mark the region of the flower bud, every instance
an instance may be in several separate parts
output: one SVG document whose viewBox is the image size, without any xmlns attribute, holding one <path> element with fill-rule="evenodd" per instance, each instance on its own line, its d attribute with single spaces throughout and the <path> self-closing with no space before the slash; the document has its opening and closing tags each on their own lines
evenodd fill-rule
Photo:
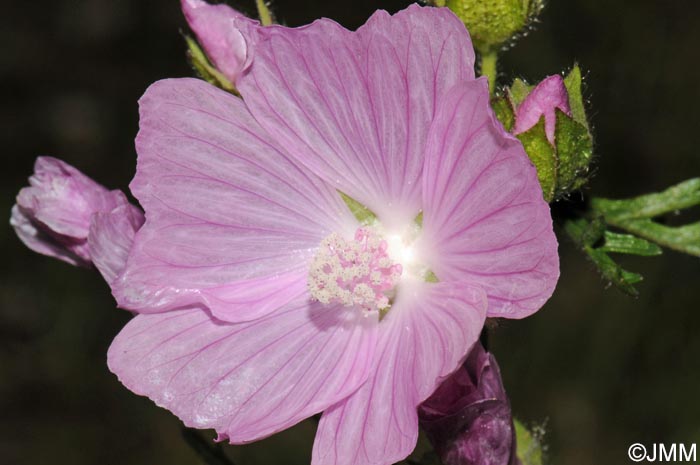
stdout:
<svg viewBox="0 0 700 465">
<path fill-rule="evenodd" d="M 420 423 L 444 465 L 517 465 L 514 428 L 509 402 L 503 387 L 499 369 L 494 356 L 490 354 L 477 342 L 471 351 L 463 366 L 443 382 L 437 390 L 419 408 Z"/>
<path fill-rule="evenodd" d="M 202 0 L 182 0 L 181 4 L 184 15 L 190 27 L 197 37 L 208 57 L 216 68 L 231 84 L 235 84 L 236 80 L 250 65 L 252 56 L 250 46 L 246 40 L 248 28 L 258 23 L 224 4 L 210 4 Z M 199 68 L 198 63 L 194 62 L 195 66 Z"/>
<path fill-rule="evenodd" d="M 542 9 L 542 0 L 493 0 L 486 2 L 479 0 L 446 0 L 445 5 L 453 11 L 467 26 L 476 49 L 482 53 L 496 50 L 509 41 L 529 23 Z"/>
<path fill-rule="evenodd" d="M 589 167 L 592 157 L 592 138 L 588 126 L 581 89 L 581 72 L 576 65 L 565 79 L 557 75 L 548 77 L 534 87 L 525 84 L 522 80 L 516 79 L 510 88 L 506 89 L 505 95 L 494 99 L 492 103 L 495 113 L 506 129 L 518 137 L 536 168 L 544 197 L 548 202 L 563 197 L 583 186 L 588 179 Z"/>
<path fill-rule="evenodd" d="M 142 213 L 135 207 L 129 204 L 124 194 L 118 190 L 110 191 L 92 180 L 73 167 L 57 159 L 49 157 L 39 157 L 36 161 L 33 175 L 29 178 L 30 186 L 20 190 L 13 208 L 10 222 L 19 237 L 28 247 L 36 252 L 59 259 L 74 265 L 83 266 L 90 266 L 92 259 L 88 242 L 93 214 L 101 212 L 111 212 L 119 208 L 134 216 L 137 224 Z"/>
</svg>

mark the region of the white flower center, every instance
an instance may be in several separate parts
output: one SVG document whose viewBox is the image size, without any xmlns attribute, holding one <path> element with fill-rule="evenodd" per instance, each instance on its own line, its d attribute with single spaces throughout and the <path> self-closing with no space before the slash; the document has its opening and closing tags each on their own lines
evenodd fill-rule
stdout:
<svg viewBox="0 0 700 465">
<path fill-rule="evenodd" d="M 312 297 L 323 304 L 340 303 L 346 306 L 356 306 L 370 312 L 389 308 L 397 286 L 403 275 L 412 274 L 416 269 L 416 255 L 413 245 L 418 229 L 407 234 L 383 234 L 378 227 L 367 226 L 357 229 L 353 240 L 346 240 L 335 232 L 323 239 L 309 271 L 308 287 Z"/>
</svg>

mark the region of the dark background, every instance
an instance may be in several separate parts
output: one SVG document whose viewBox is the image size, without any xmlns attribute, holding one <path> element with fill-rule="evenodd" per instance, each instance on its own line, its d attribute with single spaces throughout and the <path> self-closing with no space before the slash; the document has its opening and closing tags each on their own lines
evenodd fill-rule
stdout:
<svg viewBox="0 0 700 465">
<path fill-rule="evenodd" d="M 561 238 L 562 277 L 553 299 L 532 318 L 504 323 L 492 339 L 516 415 L 529 424 L 544 425 L 552 465 L 627 464 L 626 449 L 632 442 L 700 443 L 700 260 L 670 251 L 660 257 L 620 259 L 630 269 L 644 273 L 640 298 L 632 299 L 605 285 L 565 238 Z M 0 21 L 0 135 L 4 161 L 0 186 L 0 209 L 8 219 L 15 193 L 25 184 L 36 155 L 49 154 L 64 159 L 108 187 L 125 189 L 136 167 L 133 140 L 137 130 L 137 99 L 149 84 L 159 78 L 190 75 L 180 31 L 186 27 L 176 0 L 58 0 L 5 3 Z M 74 268 L 28 251 L 7 225 L 0 229 L 3 268 L 0 284 L 0 462 L 11 464 L 197 464 L 199 460 L 180 439 L 179 422 L 170 414 L 124 389 L 106 367 L 106 349 L 129 315 L 116 309 L 108 289 L 96 272 Z M 586 73 L 586 92 L 596 136 L 596 175 L 588 190 L 605 196 L 632 196 L 661 188 L 699 174 L 700 98 L 700 3 L 694 1 L 550 0 L 537 29 L 502 56 L 501 82 L 520 76 L 532 81 L 568 68 L 577 59 Z M 358 26 L 378 7 L 396 11 L 408 2 L 360 1 L 277 0 L 274 6 L 280 20 L 295 27 L 325 15 L 352 29 Z M 239 465 L 308 463 L 314 430 L 310 421 L 256 445 L 227 448 Z M 231 4 L 253 14 L 253 0 L 239 0 Z M 678 221 L 698 220 L 698 209 L 682 214 Z"/>
</svg>

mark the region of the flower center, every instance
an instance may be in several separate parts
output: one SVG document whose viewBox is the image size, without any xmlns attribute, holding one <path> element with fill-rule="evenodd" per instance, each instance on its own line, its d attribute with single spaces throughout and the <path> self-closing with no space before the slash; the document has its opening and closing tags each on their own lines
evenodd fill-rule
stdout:
<svg viewBox="0 0 700 465">
<path fill-rule="evenodd" d="M 308 287 L 313 298 L 324 304 L 340 303 L 346 306 L 358 306 L 367 311 L 385 310 L 390 306 L 392 294 L 404 270 L 403 263 L 412 259 L 412 252 L 404 247 L 399 247 L 401 240 L 399 236 L 389 236 L 386 240 L 372 227 L 360 227 L 352 240 L 346 240 L 336 233 L 331 234 L 323 240 L 313 261 L 309 274 Z"/>
</svg>

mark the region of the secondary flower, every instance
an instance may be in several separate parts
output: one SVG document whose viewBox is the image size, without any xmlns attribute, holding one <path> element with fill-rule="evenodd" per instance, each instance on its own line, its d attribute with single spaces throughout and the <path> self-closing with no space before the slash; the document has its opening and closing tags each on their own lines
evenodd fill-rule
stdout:
<svg viewBox="0 0 700 465">
<path fill-rule="evenodd" d="M 140 313 L 119 333 L 108 353 L 109 366 L 127 387 L 173 412 L 190 427 L 215 429 L 221 438 L 238 444 L 262 439 L 323 410 L 313 452 L 313 465 L 391 464 L 404 458 L 414 449 L 418 433 L 417 406 L 432 394 L 439 382 L 458 368 L 478 336 L 486 316 L 520 318 L 535 312 L 550 297 L 558 276 L 558 259 L 550 215 L 533 168 L 518 141 L 504 131 L 491 112 L 486 81 L 474 80 L 472 48 L 465 27 L 449 10 L 413 6 L 392 16 L 380 10 L 355 33 L 325 19 L 297 29 L 275 26 L 248 30 L 256 49 L 250 68 L 236 81 L 243 100 L 196 79 L 170 79 L 153 84 L 141 100 L 137 174 L 130 188 L 146 210 L 147 221 L 135 236 L 126 267 L 111 285 L 120 305 Z"/>
<path fill-rule="evenodd" d="M 502 465 L 518 463 L 515 451 L 515 434 L 510 405 L 503 386 L 498 365 L 493 355 L 485 351 L 481 343 L 476 343 L 464 364 L 439 386 L 433 395 L 420 406 L 419 413 L 420 423 L 444 465 Z"/>
<path fill-rule="evenodd" d="M 251 45 L 245 36 L 249 28 L 255 27 L 258 23 L 224 4 L 209 4 L 201 0 L 181 0 L 181 7 L 191 29 L 193 30 L 209 58 L 222 74 L 234 84 L 251 63 L 252 57 Z"/>
<path fill-rule="evenodd" d="M 110 191 L 63 161 L 50 157 L 39 157 L 36 161 L 33 174 L 29 179 L 30 185 L 20 191 L 12 210 L 11 223 L 20 239 L 31 249 L 39 253 L 59 259 L 74 265 L 89 266 L 94 262 L 102 273 L 114 277 L 116 268 L 122 269 L 128 254 L 130 239 L 143 222 L 142 213 L 130 204 L 122 192 L 117 190 Z M 102 236 L 105 230 L 115 223 L 121 224 L 107 236 Z M 117 240 L 128 243 L 120 250 L 112 245 Z M 95 214 L 99 214 L 102 219 L 91 225 Z M 130 224 L 127 228 L 121 225 L 124 221 Z"/>
<path fill-rule="evenodd" d="M 571 117 L 571 112 L 568 93 L 562 77 L 558 75 L 552 75 L 543 80 L 532 90 L 518 107 L 515 113 L 515 122 L 513 133 L 517 135 L 527 131 L 537 124 L 543 116 L 545 120 L 545 133 L 550 144 L 554 145 L 556 122 L 556 110 L 558 109 Z"/>
</svg>

